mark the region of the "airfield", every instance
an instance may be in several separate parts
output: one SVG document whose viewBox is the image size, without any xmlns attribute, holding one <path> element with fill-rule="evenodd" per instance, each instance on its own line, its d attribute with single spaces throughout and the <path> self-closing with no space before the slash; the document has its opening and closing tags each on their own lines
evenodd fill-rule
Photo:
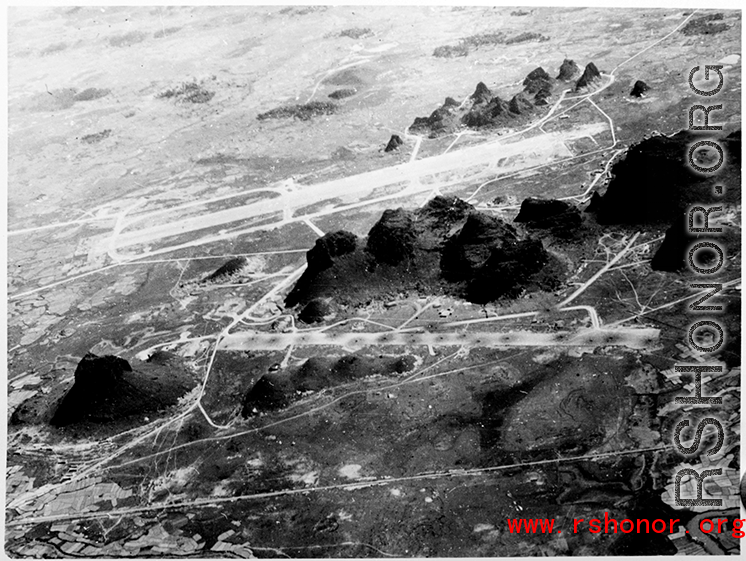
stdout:
<svg viewBox="0 0 746 561">
<path fill-rule="evenodd" d="M 200 380 L 175 408 L 99 435 L 23 426 L 10 433 L 6 551 L 23 556 L 65 554 L 85 556 L 200 555 L 207 551 L 233 556 L 348 556 L 597 554 L 612 542 L 581 540 L 570 545 L 556 536 L 521 544 L 495 521 L 506 516 L 546 516 L 547 496 L 559 496 L 553 517 L 583 516 L 593 499 L 607 506 L 643 487 L 646 471 L 673 449 L 641 394 L 663 391 L 637 388 L 635 380 L 652 365 L 666 373 L 682 350 L 681 310 L 696 296 L 685 283 L 645 268 L 664 232 L 622 227 L 569 248 L 557 243 L 548 249 L 568 267 L 562 289 L 480 306 L 442 295 L 398 294 L 315 325 L 302 324 L 282 300 L 306 269 L 305 252 L 323 235 L 343 228 L 363 237 L 386 208 L 417 209 L 437 195 L 460 197 L 481 211 L 512 222 L 524 198 L 535 195 L 583 205 L 608 182 L 613 165 L 641 137 L 683 129 L 688 95 L 680 71 L 683 55 L 728 57 L 737 46 L 740 16 L 728 13 L 727 43 L 715 54 L 680 32 L 699 12 L 647 10 L 562 10 L 546 26 L 547 43 L 515 45 L 504 55 L 488 48 L 469 55 L 470 66 L 430 56 L 433 47 L 456 39 L 454 28 L 478 21 L 480 10 L 411 9 L 417 32 L 409 35 L 380 8 L 363 13 L 262 13 L 268 32 L 244 37 L 248 15 L 238 9 L 142 10 L 135 12 L 164 51 L 189 43 L 164 76 L 165 54 L 152 55 L 137 86 L 98 68 L 90 45 L 74 45 L 68 31 L 54 44 L 67 46 L 46 54 L 42 30 L 66 20 L 88 22 L 86 34 L 113 24 L 112 36 L 132 45 L 110 49 L 114 66 L 135 72 L 134 61 L 155 39 L 135 39 L 120 10 L 107 13 L 49 11 L 23 49 L 17 34 L 32 23 L 18 13 L 12 23 L 10 109 L 11 155 L 9 206 L 9 403 L 13 405 L 71 384 L 76 364 L 87 351 L 144 363 L 158 350 L 175 354 Z M 463 131 L 437 139 L 411 134 L 407 125 L 449 96 L 466 99 L 480 79 L 507 96 L 538 65 L 553 75 L 571 44 L 578 64 L 599 64 L 602 81 L 588 92 L 562 85 L 527 125 L 499 131 Z M 242 398 L 256 378 L 234 372 L 290 372 L 311 358 L 351 356 L 413 356 L 414 369 L 394 377 L 373 376 L 301 395 L 286 408 L 249 418 L 239 413 Z M 254 116 L 278 100 L 306 102 L 325 98 L 332 76 L 355 71 L 361 93 L 334 115 L 317 120 L 256 124 Z M 82 65 L 73 83 L 110 86 L 117 96 L 44 112 L 25 109 L 39 97 L 31 85 L 40 78 L 64 83 L 64 58 Z M 202 107 L 168 106 L 153 94 L 199 70 L 218 94 Z M 371 38 L 342 43 L 312 30 L 328 20 L 334 29 L 357 25 L 374 29 Z M 204 283 L 205 276 L 236 256 L 247 259 L 244 271 L 223 282 Z M 725 123 L 740 122 L 740 91 L 724 92 Z M 629 102 L 629 84 L 642 77 L 654 85 L 647 101 Z M 544 8 L 523 16 L 491 14 L 517 33 Z M 115 135 L 89 147 L 76 140 L 85 132 L 112 127 Z M 295 32 L 306 49 L 277 43 L 280 29 Z M 391 133 L 401 134 L 405 144 L 392 155 L 381 152 Z M 717 458 L 732 480 L 734 447 L 729 445 Z M 740 292 L 740 264 L 723 282 L 725 291 Z M 740 371 L 726 370 L 715 395 L 734 396 L 726 382 Z M 219 28 L 224 39 L 206 42 L 204 55 L 195 46 Z M 728 78 L 740 84 L 740 63 L 730 61 Z M 722 484 L 730 509 L 738 505 L 735 490 Z M 37 528 L 58 540 L 27 539 Z M 599 46 L 601 32 L 623 33 Z M 42 127 L 50 131 L 48 144 L 36 139 Z M 599 481 L 624 481 L 610 491 Z M 39 63 L 20 69 L 23 55 Z M 578 37 L 566 35 L 569 21 Z"/>
</svg>

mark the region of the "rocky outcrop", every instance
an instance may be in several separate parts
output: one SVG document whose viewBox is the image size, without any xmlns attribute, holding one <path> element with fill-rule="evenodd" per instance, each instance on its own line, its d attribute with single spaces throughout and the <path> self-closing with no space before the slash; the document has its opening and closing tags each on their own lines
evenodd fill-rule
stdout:
<svg viewBox="0 0 746 561">
<path fill-rule="evenodd" d="M 530 92 L 528 93 L 533 93 L 536 84 L 541 82 L 550 81 L 550 77 L 548 73 L 541 67 L 537 67 L 527 75 L 523 82 L 524 87 Z"/>
<path fill-rule="evenodd" d="M 523 82 L 525 94 L 534 95 L 534 103 L 537 105 L 547 105 L 547 100 L 551 95 L 553 87 L 552 80 L 548 74 L 543 68 L 539 67 L 527 75 Z"/>
<path fill-rule="evenodd" d="M 326 308 L 319 311 L 313 303 L 325 299 L 333 305 L 355 305 L 388 299 L 397 294 L 415 291 L 420 294 L 449 294 L 482 303 L 517 294 L 530 286 L 539 289 L 553 289 L 562 269 L 545 251 L 540 241 L 521 238 L 513 226 L 497 218 L 478 211 L 472 206 L 455 197 L 436 197 L 418 210 L 388 209 L 371 229 L 364 247 L 334 259 L 332 265 L 323 271 L 310 266 L 286 300 L 288 306 L 299 304 L 314 306 L 307 315 L 315 320 L 328 316 Z M 554 273 L 543 279 L 536 277 L 551 260 Z"/>
<path fill-rule="evenodd" d="M 457 197 L 436 196 L 428 201 L 424 206 L 417 211 L 415 225 L 417 236 L 417 246 L 420 250 L 430 252 L 440 252 L 451 233 L 465 223 L 466 219 L 473 211 L 473 206 Z"/>
<path fill-rule="evenodd" d="M 104 423 L 121 420 L 161 410 L 176 404 L 179 398 L 189 391 L 197 382 L 170 360 L 165 364 L 153 363 L 141 364 L 136 372 L 126 360 L 112 355 L 100 356 L 89 353 L 82 358 L 75 371 L 75 382 L 56 407 L 50 421 L 54 426 L 65 426 L 77 423 Z"/>
<path fill-rule="evenodd" d="M 585 88 L 590 88 L 597 84 L 601 76 L 599 71 L 593 62 L 590 62 L 586 67 L 580 79 L 576 82 L 575 91 L 579 91 Z"/>
<path fill-rule="evenodd" d="M 401 137 L 395 134 L 393 134 L 384 149 L 384 152 L 390 152 L 398 149 L 403 143 Z"/>
<path fill-rule="evenodd" d="M 551 96 L 551 90 L 544 89 L 539 91 L 535 94 L 533 103 L 536 107 L 547 105 L 548 103 L 547 99 Z"/>
<path fill-rule="evenodd" d="M 504 296 L 517 296 L 525 287 L 533 275 L 539 272 L 548 261 L 548 255 L 540 241 L 531 239 L 521 240 L 512 226 L 497 218 L 480 213 L 471 213 L 460 231 L 448 239 L 443 249 L 440 264 L 442 276 L 447 280 L 453 282 L 466 282 L 464 297 L 471 302 L 482 304 L 499 299 Z"/>
<path fill-rule="evenodd" d="M 685 272 L 689 269 L 688 258 L 688 252 L 692 245 L 703 240 L 715 241 L 726 257 L 740 250 L 740 234 L 735 232 L 731 228 L 721 225 L 722 231 L 716 234 L 701 232 L 690 232 L 688 228 L 688 218 L 686 214 L 681 214 L 666 231 L 664 239 L 656 251 L 651 261 L 650 265 L 653 270 L 664 272 Z M 717 264 L 719 258 L 715 251 L 710 249 L 702 249 L 696 252 L 695 264 L 708 268 Z M 711 214 L 709 223 L 712 228 L 716 214 Z"/>
<path fill-rule="evenodd" d="M 740 204 L 740 189 L 727 186 L 740 184 L 740 133 L 733 133 L 718 140 L 726 155 L 722 168 L 713 176 L 700 175 L 691 168 L 686 157 L 688 148 L 702 136 L 688 131 L 682 131 L 671 136 L 655 135 L 631 146 L 622 160 L 616 162 L 611 169 L 611 179 L 603 196 L 597 198 L 593 206 L 597 221 L 602 224 L 647 224 L 667 227 L 693 204 L 704 206 L 717 203 Z M 723 195 L 719 197 L 714 190 L 715 185 L 725 185 Z"/>
<path fill-rule="evenodd" d="M 563 63 L 561 64 L 557 78 L 558 79 L 566 82 L 571 81 L 580 70 L 577 64 L 572 60 L 568 59 L 564 59 Z"/>
<path fill-rule="evenodd" d="M 477 129 L 482 128 L 500 126 L 505 126 L 507 121 L 511 116 L 509 112 L 509 108 L 508 103 L 497 96 L 495 96 L 487 102 L 475 102 L 467 114 L 462 117 L 462 123 L 468 127 Z"/>
<path fill-rule="evenodd" d="M 315 323 L 323 321 L 335 312 L 329 302 L 329 299 L 321 298 L 316 298 L 307 303 L 301 311 L 298 317 L 303 322 L 309 324 Z"/>
<path fill-rule="evenodd" d="M 484 82 L 479 82 L 474 91 L 467 99 L 463 107 L 451 98 L 447 98 L 444 104 L 433 112 L 429 117 L 417 117 L 409 128 L 410 132 L 417 134 L 426 134 L 431 137 L 454 132 L 463 126 L 475 129 L 507 127 L 512 127 L 524 122 L 535 106 L 547 105 L 547 100 L 553 93 L 553 80 L 543 68 L 538 67 L 527 75 L 523 82 L 524 90 L 506 101 L 495 95 Z"/>
<path fill-rule="evenodd" d="M 486 104 L 490 102 L 494 96 L 490 89 L 482 82 L 479 82 L 476 87 L 475 91 L 468 98 L 475 104 Z"/>
<path fill-rule="evenodd" d="M 549 200 L 534 198 L 527 198 L 522 202 L 519 213 L 514 220 L 516 222 L 535 223 L 539 223 L 551 218 L 562 214 L 573 208 L 571 204 L 558 200 Z"/>
<path fill-rule="evenodd" d="M 466 299 L 477 304 L 485 304 L 503 297 L 517 297 L 531 281 L 532 276 L 540 272 L 548 262 L 549 258 L 540 241 L 535 239 L 526 239 L 515 242 L 504 243 L 493 250 L 484 265 L 479 268 L 468 282 L 466 290 Z"/>
<path fill-rule="evenodd" d="M 602 201 L 602 197 L 598 191 L 594 191 L 591 195 L 588 205 L 585 209 L 585 212 L 594 214 L 599 212 L 603 205 Z"/>
<path fill-rule="evenodd" d="M 395 376 L 412 370 L 416 364 L 414 357 L 407 355 L 399 357 L 371 357 L 352 354 L 336 358 L 312 357 L 289 373 L 270 373 L 263 375 L 246 394 L 243 401 L 243 417 L 249 417 L 284 407 L 303 396 L 307 392 L 315 392 L 359 379 L 371 376 Z"/>
<path fill-rule="evenodd" d="M 452 132 L 458 128 L 458 115 L 456 115 L 453 104 L 449 103 L 447 98 L 446 102 L 441 107 L 437 109 L 428 117 L 417 117 L 409 128 L 409 132 L 416 134 L 426 134 L 430 136 L 435 136 Z"/>
<path fill-rule="evenodd" d="M 644 96 L 650 88 L 643 80 L 639 80 L 635 82 L 635 83 L 630 93 L 630 96 L 639 98 Z"/>
<path fill-rule="evenodd" d="M 547 100 L 551 95 L 553 87 L 552 79 L 546 71 L 542 68 L 538 67 L 527 75 L 523 82 L 525 94 L 534 95 L 534 104 L 539 106 L 547 104 Z"/>
<path fill-rule="evenodd" d="M 413 257 L 416 237 L 412 215 L 403 209 L 386 209 L 378 222 L 373 226 L 369 233 L 366 249 L 375 258 L 377 262 L 392 265 L 397 265 L 406 259 Z"/>
<path fill-rule="evenodd" d="M 343 88 L 333 91 L 327 96 L 332 99 L 338 100 L 350 97 L 356 94 L 357 90 L 354 88 Z"/>
<path fill-rule="evenodd" d="M 313 248 L 306 253 L 308 266 L 285 301 L 288 306 L 292 307 L 304 300 L 309 284 L 313 282 L 319 273 L 331 267 L 334 263 L 336 258 L 352 252 L 357 248 L 357 237 L 352 233 L 345 231 L 338 231 L 327 234 L 317 240 Z"/>
<path fill-rule="evenodd" d="M 550 76 L 540 67 L 528 74 L 523 83 L 525 90 L 517 94 L 507 102 L 496 96 L 481 81 L 477 86 L 476 90 L 469 98 L 473 102 L 471 107 L 461 120 L 464 125 L 471 128 L 480 128 L 514 126 L 521 120 L 516 121 L 516 117 L 526 116 L 531 113 L 535 105 L 547 105 L 547 99 L 551 94 L 553 87 Z M 530 94 L 534 96 L 533 104 L 529 98 Z"/>
<path fill-rule="evenodd" d="M 663 241 L 657 250 L 651 261 L 651 268 L 656 271 L 669 272 L 678 272 L 684 270 L 686 266 L 686 255 L 687 247 L 694 241 L 695 237 L 688 235 L 685 220 L 679 220 L 667 229 Z"/>
<path fill-rule="evenodd" d="M 216 281 L 232 275 L 240 271 L 247 263 L 246 257 L 237 257 L 229 260 L 220 267 L 205 279 L 207 282 Z"/>
<path fill-rule="evenodd" d="M 532 111 L 534 106 L 524 93 L 519 93 L 514 96 L 510 101 L 508 105 L 509 111 L 517 115 L 522 115 L 528 113 Z"/>
<path fill-rule="evenodd" d="M 353 234 L 344 230 L 330 233 L 317 240 L 313 248 L 307 254 L 308 267 L 311 269 L 320 270 L 330 267 L 333 263 L 335 258 L 354 251 L 357 244 L 357 237 Z"/>
<path fill-rule="evenodd" d="M 558 200 L 546 200 L 535 198 L 527 198 L 522 202 L 519 214 L 514 221 L 519 223 L 523 223 L 530 228 L 547 230 L 554 236 L 567 239 L 576 236 L 582 224 L 581 214 L 576 207 L 566 202 Z"/>
<path fill-rule="evenodd" d="M 515 243 L 518 235 L 513 227 L 497 218 L 481 213 L 469 213 L 465 223 L 458 233 L 449 238 L 444 246 L 440 263 L 441 273 L 446 280 L 458 282 L 464 280 L 471 279 L 482 267 L 490 257 L 493 251 L 500 249 L 506 244 Z"/>
</svg>

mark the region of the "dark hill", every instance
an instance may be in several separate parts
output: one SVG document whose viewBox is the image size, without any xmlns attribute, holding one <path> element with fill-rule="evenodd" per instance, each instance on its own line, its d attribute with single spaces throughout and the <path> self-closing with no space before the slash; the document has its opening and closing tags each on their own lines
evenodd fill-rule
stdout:
<svg viewBox="0 0 746 561">
<path fill-rule="evenodd" d="M 463 223 L 473 210 L 472 205 L 456 197 L 449 197 L 437 196 L 432 199 L 416 213 L 415 227 L 417 234 L 418 247 L 427 250 L 439 250 L 453 229 Z"/>
<path fill-rule="evenodd" d="M 630 96 L 639 98 L 644 96 L 646 92 L 650 89 L 648 85 L 642 80 L 635 81 L 635 83 L 630 93 Z"/>
<path fill-rule="evenodd" d="M 302 322 L 309 324 L 320 322 L 333 313 L 333 310 L 328 301 L 328 299 L 320 298 L 316 298 L 307 303 L 301 311 L 298 317 Z"/>
<path fill-rule="evenodd" d="M 527 88 L 529 88 L 531 84 L 538 80 L 551 80 L 549 75 L 542 67 L 538 67 L 529 73 L 523 81 L 523 85 Z"/>
<path fill-rule="evenodd" d="M 476 87 L 475 91 L 471 95 L 469 99 L 473 101 L 474 104 L 484 104 L 488 103 L 493 98 L 493 94 L 489 88 L 482 82 L 479 82 Z"/>
<path fill-rule="evenodd" d="M 575 91 L 579 91 L 579 90 L 593 86 L 600 78 L 600 73 L 597 68 L 593 62 L 590 62 L 586 67 L 581 77 L 577 82 L 575 87 Z"/>
<path fill-rule="evenodd" d="M 533 105 L 524 93 L 519 93 L 514 96 L 510 101 L 508 105 L 509 111 L 515 114 L 520 115 L 529 112 L 533 110 Z"/>
<path fill-rule="evenodd" d="M 358 91 L 354 88 L 341 88 L 343 89 L 338 89 L 334 91 L 328 95 L 329 98 L 337 100 L 346 98 L 355 95 Z"/>
<path fill-rule="evenodd" d="M 546 200 L 535 198 L 527 198 L 522 202 L 520 211 L 514 221 L 519 223 L 523 223 L 530 228 L 548 230 L 552 235 L 566 239 L 575 237 L 579 234 L 582 223 L 580 211 L 574 206 L 561 200 Z"/>
<path fill-rule="evenodd" d="M 651 268 L 656 271 L 667 272 L 685 272 L 689 270 L 688 259 L 688 252 L 691 246 L 699 241 L 707 240 L 715 242 L 727 258 L 740 250 L 740 239 L 738 234 L 728 227 L 718 226 L 723 228 L 722 232 L 717 233 L 695 232 L 688 232 L 688 218 L 687 214 L 682 214 L 667 230 L 663 241 L 657 250 L 651 261 Z M 702 249 L 697 252 L 695 259 L 695 264 L 708 268 L 717 264 L 718 258 L 714 250 Z M 710 217 L 710 227 L 714 226 L 713 220 L 717 213 L 713 213 Z M 701 215 L 699 213 L 696 225 L 701 225 Z M 718 272 L 725 272 L 724 267 Z"/>
<path fill-rule="evenodd" d="M 557 77 L 558 80 L 567 81 L 565 82 L 572 80 L 579 71 L 579 67 L 574 61 L 569 59 L 565 59 L 560 67 L 558 76 Z"/>
<path fill-rule="evenodd" d="M 725 161 L 717 173 L 708 177 L 694 172 L 687 161 L 688 148 L 703 136 L 687 131 L 682 131 L 669 137 L 661 135 L 651 137 L 630 147 L 624 159 L 615 163 L 611 170 L 612 178 L 608 185 L 605 195 L 595 200 L 593 205 L 597 221 L 601 224 L 642 224 L 668 226 L 693 204 L 704 205 L 714 204 L 718 202 L 735 204 L 740 203 L 740 156 L 741 144 L 739 131 L 718 140 L 725 153 Z M 715 184 L 725 186 L 723 196 L 717 196 L 714 191 Z"/>
<path fill-rule="evenodd" d="M 473 105 L 466 115 L 462 117 L 461 122 L 468 127 L 477 129 L 490 127 L 505 126 L 509 123 L 512 116 L 510 113 L 508 103 L 496 95 L 492 99 L 485 103 L 481 102 Z"/>
<path fill-rule="evenodd" d="M 374 257 L 377 262 L 393 265 L 397 265 L 406 259 L 412 258 L 414 253 L 414 245 L 416 241 L 416 237 L 412 215 L 403 209 L 386 209 L 378 222 L 373 226 L 369 233 L 366 249 Z"/>
<path fill-rule="evenodd" d="M 494 217 L 479 212 L 469 213 L 465 223 L 458 233 L 450 237 L 445 244 L 441 257 L 440 266 L 443 277 L 450 281 L 459 281 L 471 279 L 488 260 L 493 251 L 501 249 L 505 244 L 514 244 L 518 240 L 516 231 L 512 226 Z"/>
<path fill-rule="evenodd" d="M 292 307 L 299 303 L 303 294 L 308 290 L 309 284 L 323 271 L 331 267 L 337 257 L 353 252 L 357 244 L 357 237 L 352 233 L 345 231 L 337 231 L 326 235 L 318 239 L 312 249 L 307 252 L 307 269 L 297 282 L 294 288 L 286 298 L 286 305 Z"/>
<path fill-rule="evenodd" d="M 511 225 L 475 209 L 456 197 L 436 197 L 418 210 L 388 209 L 371 229 L 366 244 L 357 244 L 354 250 L 337 256 L 320 268 L 310 262 L 308 268 L 286 299 L 286 306 L 306 305 L 323 297 L 335 305 L 358 305 L 375 300 L 381 300 L 403 292 L 426 294 L 448 293 L 479 303 L 485 303 L 506 296 L 514 296 L 530 286 L 536 289 L 554 289 L 562 269 L 544 249 L 540 241 L 522 239 Z M 549 273 L 539 281 L 537 275 L 547 266 Z"/>
<path fill-rule="evenodd" d="M 247 393 L 243 402 L 243 416 L 247 417 L 284 407 L 296 400 L 305 392 L 313 391 L 315 392 L 374 375 L 393 376 L 412 370 L 416 363 L 412 356 L 406 355 L 399 357 L 371 357 L 352 354 L 338 358 L 318 357 L 310 358 L 289 373 L 279 372 L 265 374 Z"/>
<path fill-rule="evenodd" d="M 602 198 L 598 191 L 594 191 L 591 195 L 588 206 L 586 207 L 585 212 L 594 214 L 598 212 L 602 206 Z"/>
<path fill-rule="evenodd" d="M 426 117 L 417 117 L 409 127 L 409 131 L 415 134 L 425 134 L 432 137 L 455 132 L 464 126 L 474 129 L 514 127 L 527 121 L 534 107 L 548 104 L 547 99 L 551 96 L 554 87 L 553 80 L 543 68 L 539 67 L 529 73 L 523 81 L 524 89 L 507 101 L 494 94 L 484 82 L 479 82 L 462 108 L 453 98 L 446 98 L 446 102 Z"/>
<path fill-rule="evenodd" d="M 535 198 L 527 198 L 522 202 L 520 210 L 514 221 L 517 222 L 540 222 L 564 213 L 573 208 L 571 204 L 558 200 L 546 200 Z"/>
<path fill-rule="evenodd" d="M 523 82 L 524 88 L 524 93 L 534 95 L 534 103 L 537 105 L 547 105 L 546 99 L 551 96 L 553 85 L 552 80 L 548 73 L 543 68 L 538 67 L 527 75 Z"/>
<path fill-rule="evenodd" d="M 207 281 L 215 281 L 231 275 L 241 270 L 246 265 L 247 261 L 245 257 L 237 257 L 229 260 L 205 279 Z"/>
<path fill-rule="evenodd" d="M 446 134 L 455 131 L 458 127 L 458 117 L 455 112 L 454 106 L 448 102 L 449 97 L 443 105 L 431 113 L 430 117 L 417 117 L 409 128 L 410 132 L 416 134 L 427 134 L 431 136 L 436 136 L 440 134 Z"/>
<path fill-rule="evenodd" d="M 196 385 L 196 381 L 172 360 L 164 362 L 143 363 L 137 371 L 133 370 L 127 361 L 115 356 L 97 356 L 88 352 L 76 367 L 74 384 L 58 404 L 50 421 L 54 426 L 64 426 L 80 422 L 97 423 L 111 422 L 158 411 L 176 404 L 179 398 Z"/>
<path fill-rule="evenodd" d="M 686 223 L 686 219 L 677 221 L 671 226 L 667 230 L 663 241 L 657 250 L 651 261 L 651 268 L 656 271 L 669 272 L 676 272 L 683 271 L 686 267 L 686 253 L 688 246 L 696 240 L 696 235 L 692 235 L 687 232 Z"/>
<path fill-rule="evenodd" d="M 531 282 L 533 277 L 541 272 L 549 260 L 549 256 L 544 249 L 541 241 L 536 239 L 526 239 L 511 243 L 507 243 L 493 250 L 484 265 L 477 269 L 473 277 L 467 282 L 465 299 L 478 304 L 485 304 L 501 297 L 516 298 Z M 550 276 L 540 281 L 546 289 L 552 286 L 552 280 Z"/>
<path fill-rule="evenodd" d="M 384 152 L 390 152 L 398 149 L 403 143 L 402 138 L 394 133 L 390 138 L 390 139 L 385 148 L 384 147 Z"/>
</svg>

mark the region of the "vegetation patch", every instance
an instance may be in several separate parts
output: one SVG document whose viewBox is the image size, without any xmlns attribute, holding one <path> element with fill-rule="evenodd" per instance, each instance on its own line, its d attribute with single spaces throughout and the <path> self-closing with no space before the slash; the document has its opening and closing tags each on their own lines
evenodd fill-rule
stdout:
<svg viewBox="0 0 746 561">
<path fill-rule="evenodd" d="M 153 37 L 157 39 L 165 37 L 173 34 L 181 30 L 181 27 L 167 27 L 169 28 L 164 28 L 154 33 Z"/>
<path fill-rule="evenodd" d="M 337 105 L 330 102 L 313 101 L 308 103 L 282 106 L 260 114 L 257 116 L 257 120 L 279 119 L 294 118 L 305 121 L 324 115 L 334 114 L 337 109 Z"/>
<path fill-rule="evenodd" d="M 506 38 L 504 33 L 500 32 L 495 33 L 483 33 L 472 35 L 462 39 L 461 43 L 469 47 L 477 48 L 483 46 L 493 46 L 504 43 Z"/>
<path fill-rule="evenodd" d="M 356 72 L 352 69 L 347 69 L 340 72 L 338 72 L 324 79 L 322 83 L 333 85 L 362 85 L 364 82 Z"/>
<path fill-rule="evenodd" d="M 102 98 L 106 96 L 110 93 L 110 89 L 88 88 L 74 95 L 73 99 L 75 102 L 84 101 L 88 101 Z"/>
<path fill-rule="evenodd" d="M 512 37 L 508 37 L 502 32 L 481 33 L 462 38 L 457 45 L 446 45 L 437 47 L 433 52 L 433 56 L 440 58 L 450 58 L 460 56 L 467 56 L 471 50 L 486 46 L 491 47 L 498 45 L 509 45 L 533 41 L 544 42 L 549 40 L 549 38 L 539 33 L 529 32 L 525 32 Z"/>
<path fill-rule="evenodd" d="M 303 7 L 285 7 L 278 12 L 283 15 L 293 15 L 300 16 L 307 15 L 312 13 L 321 11 L 322 12 L 327 10 L 327 6 L 307 6 Z"/>
<path fill-rule="evenodd" d="M 682 33 L 688 36 L 697 35 L 710 35 L 719 33 L 725 31 L 730 27 L 722 21 L 724 17 L 722 13 L 715 13 L 706 15 L 693 19 L 685 26 L 681 30 Z"/>
<path fill-rule="evenodd" d="M 107 138 L 111 135 L 111 129 L 106 129 L 101 132 L 83 136 L 81 139 L 82 142 L 88 144 L 94 144 L 102 141 Z"/>
<path fill-rule="evenodd" d="M 127 47 L 141 42 L 145 40 L 146 36 L 144 33 L 137 31 L 126 33 L 121 35 L 117 35 L 109 39 L 109 44 L 114 47 Z"/>
<path fill-rule="evenodd" d="M 357 93 L 357 90 L 353 88 L 344 88 L 336 90 L 327 96 L 330 98 L 333 99 L 341 99 L 353 96 Z"/>
<path fill-rule="evenodd" d="M 63 43 L 56 43 L 49 46 L 42 50 L 40 53 L 41 56 L 47 56 L 64 50 L 68 47 L 66 43 L 62 42 Z"/>
<path fill-rule="evenodd" d="M 156 95 L 157 99 L 174 99 L 181 102 L 198 104 L 208 102 L 214 97 L 215 93 L 207 90 L 199 83 L 195 81 L 191 82 L 185 82 L 175 88 L 168 89 Z"/>
<path fill-rule="evenodd" d="M 317 392 L 356 380 L 373 376 L 395 376 L 411 371 L 415 367 L 416 361 L 413 356 L 387 357 L 382 356 L 372 357 L 359 354 L 351 354 L 340 357 L 311 357 L 300 366 L 289 373 L 273 372 L 263 375 L 244 396 L 242 415 L 246 418 L 285 407 L 291 403 L 313 392 Z"/>
<path fill-rule="evenodd" d="M 564 273 L 561 265 L 546 252 L 540 239 L 521 237 L 514 227 L 495 217 L 483 213 L 458 198 L 438 196 L 416 211 L 388 208 L 370 231 L 364 243 L 349 232 L 339 231 L 324 235 L 307 254 L 308 267 L 285 299 L 286 307 L 305 306 L 318 299 L 324 299 L 323 311 L 310 315 L 324 317 L 332 315 L 338 305 L 357 306 L 375 300 L 384 300 L 398 294 L 449 294 L 481 305 L 503 298 L 513 299 L 525 292 L 556 290 Z"/>
<path fill-rule="evenodd" d="M 35 96 L 29 109 L 32 111 L 53 111 L 67 109 L 73 106 L 75 102 L 74 98 L 77 92 L 76 88 L 65 88 L 61 89 L 43 92 Z"/>
<path fill-rule="evenodd" d="M 544 42 L 549 41 L 549 37 L 543 35 L 539 33 L 525 32 L 513 37 L 506 40 L 505 43 L 507 45 L 515 44 L 527 42 Z"/>
<path fill-rule="evenodd" d="M 340 37 L 348 37 L 354 39 L 359 39 L 373 35 L 371 29 L 367 28 L 350 28 L 348 29 L 342 30 L 339 34 Z"/>
<path fill-rule="evenodd" d="M 451 58 L 467 56 L 469 52 L 469 48 L 462 44 L 460 44 L 455 46 L 451 45 L 438 46 L 434 51 L 432 55 L 438 58 Z"/>
</svg>

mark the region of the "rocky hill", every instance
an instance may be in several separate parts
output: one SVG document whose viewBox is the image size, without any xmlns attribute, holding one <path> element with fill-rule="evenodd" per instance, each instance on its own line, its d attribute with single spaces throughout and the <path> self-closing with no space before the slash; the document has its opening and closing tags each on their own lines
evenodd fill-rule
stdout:
<svg viewBox="0 0 746 561">
<path fill-rule="evenodd" d="M 138 422 L 142 422 L 143 415 L 156 412 L 175 405 L 180 397 L 196 385 L 196 380 L 182 367 L 178 358 L 170 356 L 140 365 L 135 371 L 126 360 L 113 355 L 97 356 L 88 352 L 80 361 L 75 372 L 75 382 L 59 402 L 52 405 L 50 424 L 60 427 L 78 423 L 106 423 L 136 417 Z"/>
<path fill-rule="evenodd" d="M 471 95 L 461 104 L 450 97 L 446 98 L 445 102 L 428 117 L 417 117 L 408 130 L 414 134 L 425 134 L 432 137 L 455 132 L 465 126 L 474 129 L 514 127 L 526 122 L 536 107 L 547 105 L 553 91 L 554 82 L 544 68 L 538 67 L 527 75 L 523 82 L 524 89 L 507 101 L 494 94 L 484 82 L 479 82 Z"/>
<path fill-rule="evenodd" d="M 574 61 L 569 59 L 565 59 L 560 67 L 558 77 L 557 75 L 557 80 L 561 80 L 566 82 L 572 80 L 574 77 L 580 70 L 578 66 Z"/>
<path fill-rule="evenodd" d="M 740 203 L 740 164 L 741 136 L 739 130 L 718 140 L 726 155 L 723 166 L 715 175 L 705 176 L 694 171 L 685 159 L 689 147 L 702 136 L 685 130 L 671 136 L 655 135 L 631 146 L 623 159 L 614 164 L 611 170 L 611 179 L 604 195 L 595 198 L 592 209 L 600 224 L 643 224 L 668 226 L 692 204 L 706 205 L 718 202 L 734 204 Z M 714 190 L 716 184 L 725 186 L 721 197 Z"/>
<path fill-rule="evenodd" d="M 591 88 L 599 81 L 601 76 L 599 71 L 593 62 L 590 62 L 585 68 L 583 73 L 576 83 L 575 88 L 575 92 L 580 91 L 586 88 Z"/>
<path fill-rule="evenodd" d="M 630 93 L 630 96 L 639 98 L 644 96 L 650 88 L 644 81 L 638 79 L 635 83 Z"/>
<path fill-rule="evenodd" d="M 512 298 L 527 290 L 550 290 L 557 286 L 563 273 L 558 263 L 544 248 L 540 240 L 523 236 L 511 225 L 497 218 L 481 212 L 457 197 L 436 197 L 418 210 L 387 209 L 370 231 L 365 241 L 359 241 L 349 232 L 333 232 L 319 239 L 307 255 L 308 268 L 284 301 L 288 307 L 301 306 L 301 315 L 317 318 L 319 314 L 304 314 L 305 307 L 312 306 L 315 310 L 324 304 L 328 313 L 337 304 L 358 305 L 375 299 L 383 300 L 402 292 L 430 294 L 446 293 L 482 304 L 505 297 Z"/>
</svg>

